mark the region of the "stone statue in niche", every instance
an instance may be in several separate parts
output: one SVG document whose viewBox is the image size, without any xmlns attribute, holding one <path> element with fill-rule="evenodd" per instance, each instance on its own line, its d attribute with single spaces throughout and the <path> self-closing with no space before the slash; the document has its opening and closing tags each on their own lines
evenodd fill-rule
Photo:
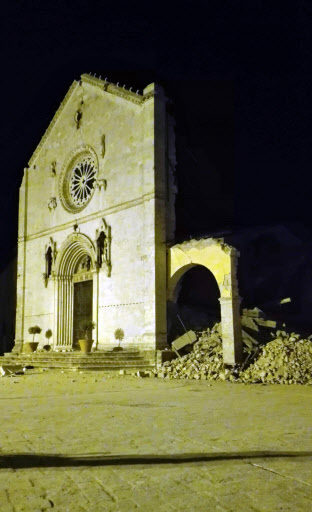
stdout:
<svg viewBox="0 0 312 512">
<path fill-rule="evenodd" d="M 45 271 L 43 274 L 43 280 L 45 287 L 47 287 L 49 279 L 52 276 L 53 272 L 53 265 L 55 261 L 56 257 L 56 244 L 51 237 L 49 243 L 46 247 L 45 250 Z"/>
<path fill-rule="evenodd" d="M 75 119 L 76 128 L 79 129 L 80 127 L 80 125 L 82 117 L 82 111 L 79 109 L 78 109 L 75 114 L 74 121 Z"/>
<path fill-rule="evenodd" d="M 105 156 L 106 149 L 105 138 L 105 134 L 103 134 L 101 138 L 101 149 L 102 147 L 101 155 L 103 159 Z"/>
<path fill-rule="evenodd" d="M 56 197 L 51 197 L 48 203 L 48 207 L 50 211 L 50 212 L 54 211 L 57 206 L 57 202 Z"/>
<path fill-rule="evenodd" d="M 101 231 L 97 239 L 97 263 L 99 267 L 102 267 L 102 265 L 104 257 L 104 253 L 105 245 L 108 245 L 106 244 L 105 243 L 106 236 L 105 233 L 102 231 Z"/>
<path fill-rule="evenodd" d="M 78 265 L 78 267 L 76 273 L 82 273 L 90 271 L 91 267 L 91 258 L 89 255 L 85 255 L 80 261 Z"/>
<path fill-rule="evenodd" d="M 81 122 L 82 118 L 82 106 L 84 105 L 84 101 L 82 99 L 80 103 L 81 107 L 80 108 L 79 107 L 75 113 L 74 120 L 75 120 L 76 128 L 79 129 L 80 127 Z"/>
<path fill-rule="evenodd" d="M 110 277 L 111 273 L 111 228 L 107 224 L 103 218 L 101 224 L 100 229 L 96 230 L 96 239 L 97 255 L 97 259 L 96 264 L 98 269 L 106 269 L 107 276 Z"/>
<path fill-rule="evenodd" d="M 46 263 L 46 273 L 47 277 L 50 277 L 52 270 L 52 248 L 49 246 L 47 250 L 45 255 Z"/>
</svg>

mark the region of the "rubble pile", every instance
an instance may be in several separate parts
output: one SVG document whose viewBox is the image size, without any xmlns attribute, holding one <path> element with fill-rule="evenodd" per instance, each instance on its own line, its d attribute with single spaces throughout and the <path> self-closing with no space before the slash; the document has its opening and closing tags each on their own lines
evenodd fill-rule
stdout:
<svg viewBox="0 0 312 512">
<path fill-rule="evenodd" d="M 158 376 L 170 378 L 183 379 L 228 380 L 235 380 L 229 369 L 224 370 L 222 349 L 221 324 L 216 324 L 213 328 L 199 333 L 198 340 L 195 344 L 192 352 L 181 357 L 164 363 L 158 372 Z"/>
<path fill-rule="evenodd" d="M 284 331 L 277 331 L 276 338 L 268 343 L 260 349 L 259 357 L 244 371 L 240 372 L 239 381 L 247 383 L 259 382 L 268 383 L 299 384 L 312 384 L 312 342 L 308 339 L 300 339 L 299 335 L 294 333 L 288 334 Z"/>
<path fill-rule="evenodd" d="M 289 334 L 284 331 L 276 330 L 270 334 L 275 338 L 264 344 L 255 340 L 256 345 L 251 347 L 245 346 L 245 359 L 244 363 L 231 369 L 224 367 L 222 348 L 221 325 L 217 323 L 214 327 L 198 334 L 198 340 L 193 346 L 193 351 L 180 358 L 165 362 L 157 372 L 158 376 L 171 379 L 198 379 L 231 381 L 247 383 L 258 383 L 305 384 L 312 385 L 312 340 L 301 338 L 299 334 L 293 333 Z"/>
</svg>

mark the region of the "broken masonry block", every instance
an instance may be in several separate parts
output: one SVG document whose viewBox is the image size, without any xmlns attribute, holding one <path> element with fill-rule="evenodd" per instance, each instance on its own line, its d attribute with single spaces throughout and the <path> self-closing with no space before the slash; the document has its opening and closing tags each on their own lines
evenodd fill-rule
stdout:
<svg viewBox="0 0 312 512">
<path fill-rule="evenodd" d="M 23 375 L 24 373 L 23 367 L 19 365 L 2 365 L 0 368 L 0 372 L 2 376 L 15 375 Z"/>
</svg>

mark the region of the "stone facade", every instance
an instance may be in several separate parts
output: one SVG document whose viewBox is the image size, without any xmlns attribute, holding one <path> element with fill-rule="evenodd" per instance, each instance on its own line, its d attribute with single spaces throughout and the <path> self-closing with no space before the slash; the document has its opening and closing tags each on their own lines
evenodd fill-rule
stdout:
<svg viewBox="0 0 312 512">
<path fill-rule="evenodd" d="M 89 282 L 92 317 L 95 327 L 93 333 L 94 345 L 99 349 L 107 349 L 117 345 L 113 335 L 117 328 L 123 328 L 125 335 L 122 346 L 152 351 L 163 348 L 166 343 L 166 246 L 173 242 L 175 228 L 174 201 L 176 189 L 174 185 L 175 151 L 173 122 L 166 110 L 166 99 L 161 87 L 151 83 L 140 95 L 88 75 L 82 75 L 81 80 L 74 82 L 26 168 L 20 190 L 18 248 L 17 299 L 15 350 L 20 350 L 25 342 L 30 341 L 29 326 L 38 325 L 43 329 L 38 338 L 41 346 L 47 342 L 43 334 L 49 329 L 53 330 L 51 340 L 54 350 L 71 350 L 77 340 L 73 339 L 77 317 L 75 313 L 75 287 L 80 283 Z"/>
</svg>

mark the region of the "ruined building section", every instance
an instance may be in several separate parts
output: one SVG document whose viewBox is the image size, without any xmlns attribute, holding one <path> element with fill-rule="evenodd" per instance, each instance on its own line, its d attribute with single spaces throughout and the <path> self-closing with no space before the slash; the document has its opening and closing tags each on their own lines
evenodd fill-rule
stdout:
<svg viewBox="0 0 312 512">
<path fill-rule="evenodd" d="M 221 308 L 221 322 L 223 353 L 223 359 L 225 364 L 232 365 L 242 360 L 242 340 L 240 310 L 240 298 L 238 293 L 237 274 L 236 275 L 238 253 L 234 248 L 224 243 L 223 239 L 209 239 L 192 240 L 181 244 L 175 245 L 170 248 L 168 270 L 168 282 L 167 299 L 172 303 L 176 303 L 180 289 L 180 283 L 184 276 L 193 268 L 200 267 L 208 269 L 211 273 L 220 292 L 219 300 Z"/>
<path fill-rule="evenodd" d="M 126 333 L 122 344 L 126 348 L 139 348 L 151 353 L 166 346 L 166 247 L 173 242 L 175 226 L 174 201 L 176 190 L 174 182 L 175 155 L 173 122 L 167 112 L 165 92 L 157 84 L 150 84 L 140 95 L 89 75 L 82 75 L 81 80 L 73 83 L 25 170 L 20 190 L 19 215 L 17 292 L 15 351 L 20 351 L 29 338 L 28 328 L 38 324 L 42 330 L 38 337 L 39 347 L 46 343 L 44 335 L 48 328 L 52 330 L 52 350 L 71 351 L 76 345 L 85 321 L 94 322 L 93 339 L 97 349 L 111 349 L 116 343 L 113 332 L 120 327 Z"/>
</svg>

